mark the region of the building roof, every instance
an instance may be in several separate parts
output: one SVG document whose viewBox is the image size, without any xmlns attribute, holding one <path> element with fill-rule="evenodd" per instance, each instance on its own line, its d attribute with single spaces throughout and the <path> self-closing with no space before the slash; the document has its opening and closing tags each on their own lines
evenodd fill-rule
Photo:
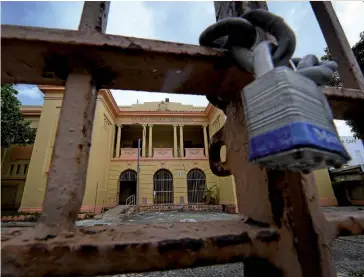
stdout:
<svg viewBox="0 0 364 277">
<path fill-rule="evenodd" d="M 215 108 L 209 103 L 206 107 L 187 105 L 180 103 L 175 102 L 171 102 L 166 98 L 159 102 L 145 102 L 142 104 L 134 104 L 126 106 L 118 106 L 110 90 L 106 89 L 99 90 L 99 97 L 102 98 L 105 103 L 109 108 L 115 117 L 131 114 L 129 115 L 143 115 L 152 113 L 154 115 L 163 115 L 194 116 L 210 116 L 213 112 Z M 23 105 L 20 109 L 23 114 L 27 116 L 40 116 L 42 110 L 42 106 L 31 106 Z M 38 88 L 46 95 L 53 94 L 57 94 L 62 95 L 64 91 L 64 87 L 54 86 L 45 86 L 43 85 Z"/>
</svg>

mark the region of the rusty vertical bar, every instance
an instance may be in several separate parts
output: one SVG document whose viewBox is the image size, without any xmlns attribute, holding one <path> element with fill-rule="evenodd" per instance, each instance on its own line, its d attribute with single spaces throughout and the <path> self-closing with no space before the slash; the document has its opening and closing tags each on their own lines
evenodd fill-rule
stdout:
<svg viewBox="0 0 364 277">
<path fill-rule="evenodd" d="M 79 32 L 84 33 L 90 33 L 94 32 L 101 33 L 105 33 L 107 25 L 108 14 L 110 5 L 110 1 L 85 1 L 79 27 Z"/>
<path fill-rule="evenodd" d="M 331 277 L 335 276 L 328 244 L 326 240 L 326 224 L 319 203 L 314 179 L 312 174 L 304 175 L 300 173 L 292 173 L 280 171 L 267 171 L 261 167 L 248 163 L 248 136 L 243 105 L 240 92 L 231 92 L 231 99 L 225 110 L 227 117 L 223 133 L 223 138 L 227 151 L 227 164 L 235 179 L 239 212 L 261 224 L 272 224 L 278 227 L 281 235 L 277 253 L 268 259 L 247 259 L 244 263 L 244 272 L 246 277 L 259 276 L 282 276 L 307 277 L 312 276 Z M 265 2 L 218 1 L 214 2 L 217 20 L 232 16 L 240 16 L 253 9 L 266 7 Z M 268 34 L 263 34 L 260 39 L 270 38 Z"/>
<path fill-rule="evenodd" d="M 81 59 L 77 61 L 69 61 L 75 67 L 71 69 L 66 81 L 65 91 L 55 140 L 55 144 L 43 205 L 43 212 L 37 230 L 37 236 L 45 236 L 65 230 L 72 230 L 76 219 L 82 204 L 85 188 L 90 146 L 91 146 L 91 137 L 96 104 L 97 90 L 94 79 L 98 76 L 92 76 L 88 68 L 83 68 L 84 63 Z M 91 34 L 97 32 L 105 32 L 107 20 L 107 15 L 109 8 L 109 2 L 86 2 L 84 6 L 79 31 L 83 34 Z"/>
<path fill-rule="evenodd" d="M 332 5 L 331 1 L 310 1 L 311 5 L 324 37 L 333 59 L 337 61 L 339 65 L 339 74 L 344 87 L 347 88 L 359 89 L 364 90 L 364 78 L 357 61 L 352 50 Z"/>
</svg>

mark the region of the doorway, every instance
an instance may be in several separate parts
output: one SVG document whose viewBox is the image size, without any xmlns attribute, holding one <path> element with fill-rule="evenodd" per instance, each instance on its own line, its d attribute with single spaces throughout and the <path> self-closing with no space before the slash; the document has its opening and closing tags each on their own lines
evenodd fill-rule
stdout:
<svg viewBox="0 0 364 277">
<path fill-rule="evenodd" d="M 136 197 L 137 191 L 137 173 L 133 170 L 129 169 L 121 173 L 119 183 L 119 205 L 126 205 L 127 198 L 133 195 Z"/>
</svg>

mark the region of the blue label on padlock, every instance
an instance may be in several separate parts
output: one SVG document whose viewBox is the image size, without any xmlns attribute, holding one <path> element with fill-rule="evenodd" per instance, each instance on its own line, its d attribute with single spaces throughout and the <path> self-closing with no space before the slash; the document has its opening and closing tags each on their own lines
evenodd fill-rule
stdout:
<svg viewBox="0 0 364 277">
<path fill-rule="evenodd" d="M 320 148 L 332 152 L 337 152 L 343 156 L 347 157 L 346 151 L 340 141 L 337 135 L 331 132 L 316 126 L 301 122 L 296 123 L 292 123 L 277 129 L 252 138 L 249 144 L 249 159 L 252 160 L 274 154 L 300 147 L 307 147 Z"/>
</svg>

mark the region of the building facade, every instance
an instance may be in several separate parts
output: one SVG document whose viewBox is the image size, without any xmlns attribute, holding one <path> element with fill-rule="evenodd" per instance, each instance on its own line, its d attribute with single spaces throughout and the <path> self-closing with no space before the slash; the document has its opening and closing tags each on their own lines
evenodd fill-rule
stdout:
<svg viewBox="0 0 364 277">
<path fill-rule="evenodd" d="M 355 137 L 349 136 L 343 136 L 342 135 L 341 140 L 351 157 L 351 159 L 348 163 L 349 166 L 352 166 L 364 164 L 364 145 L 362 140 L 354 138 Z"/>
<path fill-rule="evenodd" d="M 81 211 L 99 213 L 104 207 L 137 202 L 142 206 L 161 205 L 181 205 L 201 203 L 205 202 L 204 192 L 207 187 L 216 191 L 218 204 L 236 205 L 236 195 L 233 177 L 217 177 L 210 170 L 208 159 L 208 147 L 211 137 L 223 126 L 225 119 L 223 112 L 210 105 L 206 107 L 198 107 L 165 101 L 136 104 L 129 106 L 117 106 L 109 90 L 101 90 L 98 94 L 94 121 L 85 192 Z M 2 209 L 18 209 L 25 212 L 37 212 L 41 211 L 54 145 L 58 121 L 62 104 L 63 87 L 40 86 L 41 90 L 44 94 L 44 106 L 22 106 L 21 110 L 26 120 L 31 120 L 31 127 L 37 129 L 36 139 L 33 145 L 24 146 L 13 145 L 2 152 Z M 335 205 L 336 203 L 327 170 L 322 170 L 315 173 L 319 193 L 323 205 Z M 141 146 L 139 174 L 139 190 L 136 183 L 139 139 Z"/>
</svg>

